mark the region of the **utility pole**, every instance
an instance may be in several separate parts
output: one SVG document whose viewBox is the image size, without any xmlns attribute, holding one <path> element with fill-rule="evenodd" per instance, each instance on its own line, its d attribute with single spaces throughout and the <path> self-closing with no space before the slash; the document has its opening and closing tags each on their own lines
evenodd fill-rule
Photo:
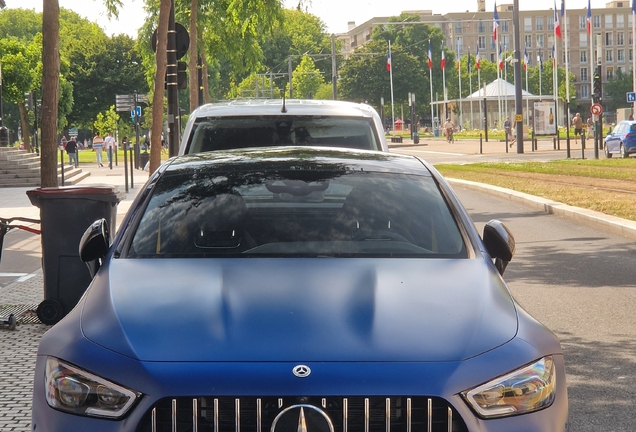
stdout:
<svg viewBox="0 0 636 432">
<path fill-rule="evenodd" d="M 288 66 L 289 86 L 289 99 L 291 99 L 293 98 L 293 94 L 292 75 L 292 56 L 289 56 L 288 59 Z"/>
<path fill-rule="evenodd" d="M 522 116 L 523 110 L 522 90 L 521 65 L 520 43 L 519 12 L 519 0 L 514 0 L 513 5 L 513 19 L 514 41 L 514 70 L 515 92 L 515 120 Z M 516 121 L 516 137 L 517 153 L 524 153 L 523 138 L 523 121 Z"/>
<path fill-rule="evenodd" d="M 332 67 L 332 84 L 333 100 L 337 100 L 337 77 L 336 64 L 335 41 L 335 34 L 331 34 L 331 45 Z"/>
</svg>

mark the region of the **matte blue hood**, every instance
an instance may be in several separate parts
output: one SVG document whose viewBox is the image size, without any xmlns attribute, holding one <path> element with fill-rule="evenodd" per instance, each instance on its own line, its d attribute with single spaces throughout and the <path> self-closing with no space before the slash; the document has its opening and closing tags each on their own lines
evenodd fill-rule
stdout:
<svg viewBox="0 0 636 432">
<path fill-rule="evenodd" d="M 81 328 L 88 339 L 111 350 L 145 361 L 408 361 L 459 361 L 482 353 L 505 343 L 515 336 L 517 329 L 515 305 L 498 275 L 481 259 L 373 259 L 313 258 L 225 259 L 113 259 L 98 275 L 84 300 Z"/>
</svg>

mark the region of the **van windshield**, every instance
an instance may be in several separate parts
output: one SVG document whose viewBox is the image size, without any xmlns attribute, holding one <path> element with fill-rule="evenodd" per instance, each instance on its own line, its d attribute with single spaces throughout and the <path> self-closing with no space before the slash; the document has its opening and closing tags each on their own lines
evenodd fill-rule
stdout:
<svg viewBox="0 0 636 432">
<path fill-rule="evenodd" d="M 341 147 L 368 150 L 380 150 L 379 139 L 375 134 L 372 119 L 335 116 L 245 116 L 243 117 L 216 117 L 202 118 L 194 124 L 189 140 L 186 153 L 190 154 L 212 151 L 241 148 L 287 145 Z"/>
</svg>

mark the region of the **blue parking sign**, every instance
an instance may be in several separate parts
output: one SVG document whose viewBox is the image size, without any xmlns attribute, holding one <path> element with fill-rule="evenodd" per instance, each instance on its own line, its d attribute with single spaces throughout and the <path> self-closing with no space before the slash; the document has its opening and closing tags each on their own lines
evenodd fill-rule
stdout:
<svg viewBox="0 0 636 432">
<path fill-rule="evenodd" d="M 627 92 L 626 95 L 626 99 L 628 103 L 636 103 L 636 92 Z"/>
</svg>

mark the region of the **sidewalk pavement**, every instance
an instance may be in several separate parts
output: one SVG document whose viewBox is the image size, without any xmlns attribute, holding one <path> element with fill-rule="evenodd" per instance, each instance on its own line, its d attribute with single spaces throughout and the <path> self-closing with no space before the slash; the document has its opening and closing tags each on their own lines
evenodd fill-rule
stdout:
<svg viewBox="0 0 636 432">
<path fill-rule="evenodd" d="M 0 432 L 30 432 L 31 396 L 33 384 L 33 373 L 39 339 L 50 327 L 40 323 L 35 312 L 36 307 L 43 299 L 43 279 L 41 269 L 31 274 L 20 278 L 0 290 L 0 316 L 4 317 L 12 312 L 18 319 L 18 327 L 12 332 L 4 326 L 0 329 L 0 394 Z M 539 198 L 502 188 L 471 182 L 448 179 L 454 184 L 489 192 L 533 206 L 539 210 L 582 221 L 636 240 L 636 222 L 629 221 Z M 431 151 L 448 152 L 451 145 L 453 152 L 468 154 L 505 154 L 505 143 L 500 141 L 482 142 L 481 146 L 478 140 L 459 140 L 452 144 L 448 144 L 442 139 L 423 139 L 416 146 L 409 139 L 399 143 L 390 143 L 391 150 L 401 147 L 421 147 Z M 19 216 L 40 219 L 39 208 L 32 206 L 25 192 L 33 188 L 0 188 L 0 216 L 5 217 Z M 117 186 L 121 191 L 125 191 L 124 165 L 100 168 L 93 164 L 84 164 L 80 167 L 90 171 L 91 175 L 80 182 L 80 186 L 103 184 Z M 125 198 L 118 206 L 116 221 L 120 222 L 148 177 L 148 172 L 136 169 L 133 174 L 135 187 L 130 189 Z M 552 142 L 539 141 L 539 151 L 553 151 Z M 526 152 L 531 151 L 530 143 L 526 143 Z"/>
</svg>

